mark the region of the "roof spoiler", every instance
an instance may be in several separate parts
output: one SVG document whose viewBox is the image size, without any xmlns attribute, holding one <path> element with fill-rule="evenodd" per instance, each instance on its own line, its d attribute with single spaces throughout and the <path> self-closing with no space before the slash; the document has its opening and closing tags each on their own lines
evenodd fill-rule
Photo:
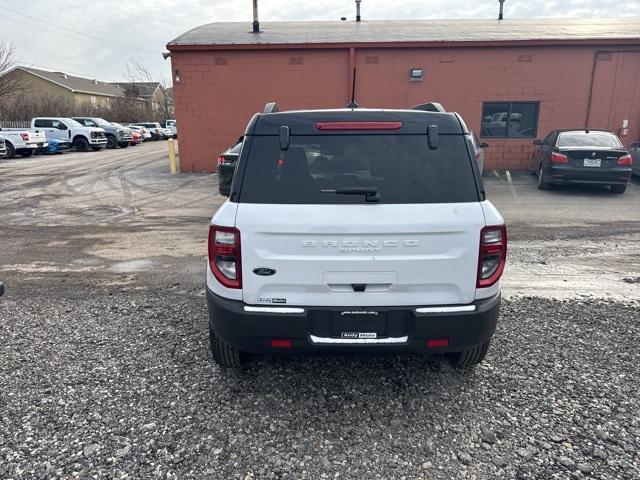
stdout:
<svg viewBox="0 0 640 480">
<path fill-rule="evenodd" d="M 278 106 L 276 102 L 270 102 L 266 103 L 264 108 L 263 113 L 275 113 L 279 111 Z"/>
<path fill-rule="evenodd" d="M 423 111 L 436 112 L 445 113 L 446 111 L 444 107 L 439 103 L 435 102 L 428 102 L 426 103 L 417 105 L 411 108 L 413 110 L 419 110 Z"/>
</svg>

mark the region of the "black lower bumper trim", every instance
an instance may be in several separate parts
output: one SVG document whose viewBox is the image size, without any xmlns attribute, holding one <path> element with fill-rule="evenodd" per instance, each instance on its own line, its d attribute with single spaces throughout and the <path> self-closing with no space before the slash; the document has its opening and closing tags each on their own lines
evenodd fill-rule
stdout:
<svg viewBox="0 0 640 480">
<path fill-rule="evenodd" d="M 623 185 L 629 182 L 631 175 L 631 168 L 614 168 L 604 169 L 556 166 L 552 166 L 547 174 L 548 176 L 547 181 L 556 184 L 571 184 L 594 185 Z"/>
<path fill-rule="evenodd" d="M 225 299 L 207 290 L 210 326 L 221 339 L 238 350 L 255 353 L 276 353 L 348 350 L 372 351 L 441 352 L 453 352 L 484 343 L 490 339 L 495 332 L 500 306 L 500 294 L 490 298 L 476 301 L 471 304 L 476 308 L 472 311 L 417 313 L 414 307 L 375 307 L 376 311 L 385 313 L 388 337 L 394 339 L 390 342 L 370 343 L 313 343 L 312 338 L 325 338 L 331 335 L 331 323 L 336 313 L 351 309 L 347 307 L 286 307 L 294 309 L 303 309 L 300 313 L 247 312 L 242 301 Z M 270 347 L 273 339 L 291 339 L 292 348 L 286 349 Z M 446 339 L 449 346 L 429 349 L 426 342 L 431 339 Z M 397 339 L 404 339 L 398 344 Z"/>
</svg>

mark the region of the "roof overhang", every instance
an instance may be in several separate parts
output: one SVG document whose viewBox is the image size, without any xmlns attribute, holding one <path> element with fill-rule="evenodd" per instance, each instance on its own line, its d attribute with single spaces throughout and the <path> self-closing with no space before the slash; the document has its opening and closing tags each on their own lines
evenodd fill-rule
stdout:
<svg viewBox="0 0 640 480">
<path fill-rule="evenodd" d="M 387 48 L 477 48 L 526 47 L 566 46 L 605 47 L 640 46 L 640 38 L 626 38 L 616 39 L 589 38 L 585 39 L 545 39 L 511 40 L 471 41 L 432 41 L 410 42 L 352 42 L 330 43 L 261 43 L 239 44 L 167 44 L 167 49 L 172 52 L 188 51 L 227 50 L 279 50 L 324 49 L 373 48 L 378 49 Z"/>
</svg>

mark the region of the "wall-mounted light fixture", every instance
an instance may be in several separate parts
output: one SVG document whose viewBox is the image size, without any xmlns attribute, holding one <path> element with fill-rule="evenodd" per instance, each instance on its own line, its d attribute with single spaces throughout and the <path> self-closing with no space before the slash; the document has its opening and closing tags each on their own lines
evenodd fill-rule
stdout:
<svg viewBox="0 0 640 480">
<path fill-rule="evenodd" d="M 174 78 L 175 76 L 175 81 L 176 83 L 180 83 L 180 73 L 178 69 L 175 69 L 175 73 Z"/>
<path fill-rule="evenodd" d="M 423 79 L 423 69 L 421 68 L 411 68 L 410 71 L 410 80 L 413 81 L 422 81 Z"/>
</svg>

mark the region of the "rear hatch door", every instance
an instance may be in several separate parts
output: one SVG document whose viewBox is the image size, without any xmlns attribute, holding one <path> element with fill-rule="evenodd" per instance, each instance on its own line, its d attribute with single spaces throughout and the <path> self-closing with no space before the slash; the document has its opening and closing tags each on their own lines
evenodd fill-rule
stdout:
<svg viewBox="0 0 640 480">
<path fill-rule="evenodd" d="M 438 149 L 429 149 L 425 135 L 377 134 L 292 136 L 289 150 L 282 151 L 277 137 L 264 136 L 252 138 L 240 190 L 236 226 L 241 232 L 242 250 L 243 300 L 249 304 L 278 304 L 312 306 L 385 306 L 464 304 L 474 301 L 478 263 L 479 234 L 484 220 L 472 168 L 472 160 L 463 135 L 440 135 Z M 355 191 L 376 191 L 377 200 Z"/>
</svg>

